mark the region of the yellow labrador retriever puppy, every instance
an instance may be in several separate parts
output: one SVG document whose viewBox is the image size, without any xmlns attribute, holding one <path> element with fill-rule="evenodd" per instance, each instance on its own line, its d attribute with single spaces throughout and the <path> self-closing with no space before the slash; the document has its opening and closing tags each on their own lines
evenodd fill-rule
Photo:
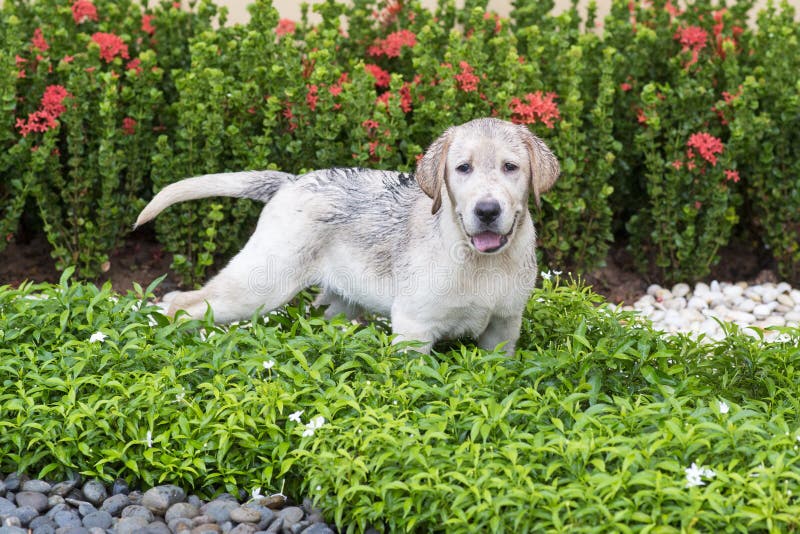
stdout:
<svg viewBox="0 0 800 534">
<path fill-rule="evenodd" d="M 209 305 L 219 323 L 248 318 L 259 308 L 265 313 L 284 304 L 304 288 L 314 285 L 322 289 L 317 305 L 328 305 L 326 316 L 344 313 L 353 318 L 365 310 L 390 317 L 396 341 L 419 340 L 426 353 L 436 341 L 468 335 L 476 338 L 481 348 L 492 349 L 504 342 L 504 350 L 512 354 L 519 335 L 523 310 L 534 286 L 537 270 L 535 255 L 536 234 L 528 208 L 529 194 L 536 197 L 550 188 L 559 175 L 558 161 L 544 143 L 524 126 L 486 117 L 447 129 L 425 152 L 414 174 L 360 169 L 326 169 L 299 176 L 273 171 L 260 171 L 205 175 L 180 181 L 161 190 L 139 215 L 135 226 L 144 224 L 173 203 L 212 196 L 246 197 L 266 202 L 255 231 L 243 249 L 200 290 L 170 293 L 163 298 L 170 314 L 182 309 L 192 316 L 201 316 Z"/>
</svg>

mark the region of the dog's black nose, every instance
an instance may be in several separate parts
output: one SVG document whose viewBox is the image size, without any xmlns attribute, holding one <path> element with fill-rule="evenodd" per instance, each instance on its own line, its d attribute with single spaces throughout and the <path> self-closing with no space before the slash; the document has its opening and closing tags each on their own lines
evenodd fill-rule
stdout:
<svg viewBox="0 0 800 534">
<path fill-rule="evenodd" d="M 493 222 L 501 214 L 501 207 L 498 201 L 494 200 L 481 200 L 476 205 L 474 209 L 475 214 L 480 221 L 486 224 Z"/>
</svg>

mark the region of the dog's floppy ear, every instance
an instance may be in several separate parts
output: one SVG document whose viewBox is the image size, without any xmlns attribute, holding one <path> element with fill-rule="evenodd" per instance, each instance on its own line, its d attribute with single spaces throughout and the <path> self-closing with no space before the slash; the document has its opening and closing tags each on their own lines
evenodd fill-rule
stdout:
<svg viewBox="0 0 800 534">
<path fill-rule="evenodd" d="M 541 139 L 531 133 L 526 126 L 520 125 L 522 138 L 526 146 L 528 153 L 531 172 L 531 185 L 537 207 L 540 205 L 540 195 L 550 189 L 560 174 L 560 169 L 558 161 L 555 156 Z"/>
<path fill-rule="evenodd" d="M 434 214 L 438 212 L 441 206 L 441 195 L 446 173 L 446 167 L 447 153 L 449 148 L 451 135 L 451 130 L 449 129 L 431 144 L 417 164 L 416 179 L 420 187 L 426 195 L 433 199 L 433 203 L 431 213 Z"/>
</svg>

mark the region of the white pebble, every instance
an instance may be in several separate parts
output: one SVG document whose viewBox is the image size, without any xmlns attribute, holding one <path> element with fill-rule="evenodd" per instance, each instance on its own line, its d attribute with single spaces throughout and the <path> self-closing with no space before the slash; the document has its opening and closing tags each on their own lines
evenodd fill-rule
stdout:
<svg viewBox="0 0 800 534">
<path fill-rule="evenodd" d="M 653 296 L 655 295 L 657 291 L 661 290 L 662 288 L 660 285 L 656 284 L 652 284 L 647 288 L 646 293 L 648 295 Z"/>
<path fill-rule="evenodd" d="M 723 293 L 726 298 L 732 300 L 742 296 L 744 291 L 740 286 L 736 285 L 731 285 L 724 288 Z"/>
<path fill-rule="evenodd" d="M 689 285 L 685 283 L 679 283 L 674 285 L 671 291 L 674 297 L 682 298 L 680 297 L 686 297 L 691 290 Z"/>
<path fill-rule="evenodd" d="M 695 296 L 700 297 L 704 296 L 705 295 L 710 292 L 710 289 L 708 285 L 702 282 L 700 282 L 695 285 L 694 294 Z"/>
<path fill-rule="evenodd" d="M 765 328 L 773 326 L 785 326 L 786 322 L 784 318 L 776 315 L 772 315 L 767 317 L 762 320 L 757 322 L 755 325 L 760 327 Z"/>
<path fill-rule="evenodd" d="M 678 298 L 674 298 L 663 301 L 663 307 L 668 310 L 681 310 L 686 308 L 687 302 L 685 298 L 682 297 Z"/>
<path fill-rule="evenodd" d="M 730 310 L 728 314 L 728 320 L 735 323 L 742 325 L 748 325 L 754 323 L 757 317 L 753 314 L 737 310 Z"/>
<path fill-rule="evenodd" d="M 735 303 L 736 308 L 742 311 L 749 312 L 753 311 L 757 304 L 756 302 L 750 299 L 746 298 L 742 298 L 739 302 Z"/>
<path fill-rule="evenodd" d="M 790 309 L 794 308 L 795 302 L 793 298 L 788 294 L 782 293 L 777 296 L 777 300 L 780 304 L 789 308 Z"/>
<path fill-rule="evenodd" d="M 784 317 L 784 318 L 787 322 L 800 323 L 800 311 L 792 310 L 794 311 L 787 312 Z"/>
<path fill-rule="evenodd" d="M 719 282 L 715 280 L 712 280 L 709 286 L 710 291 L 716 293 L 721 291 L 721 287 Z"/>
<path fill-rule="evenodd" d="M 794 289 L 792 289 L 789 293 L 789 295 L 795 303 L 796 303 L 800 304 L 800 290 Z"/>
<path fill-rule="evenodd" d="M 687 308 L 691 309 L 695 309 L 699 310 L 708 308 L 708 303 L 703 299 L 697 296 L 692 296 L 687 303 Z"/>
<path fill-rule="evenodd" d="M 787 293 L 791 291 L 792 289 L 790 285 L 788 283 L 784 282 L 779 282 L 781 283 L 777 284 L 776 289 L 779 293 Z"/>
<path fill-rule="evenodd" d="M 777 304 L 775 301 L 767 303 L 758 305 L 753 309 L 752 313 L 757 319 L 761 320 L 771 315 Z"/>
</svg>

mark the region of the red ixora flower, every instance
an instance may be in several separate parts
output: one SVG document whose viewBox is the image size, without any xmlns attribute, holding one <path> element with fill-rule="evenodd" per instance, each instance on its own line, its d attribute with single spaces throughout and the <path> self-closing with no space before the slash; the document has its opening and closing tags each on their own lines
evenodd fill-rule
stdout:
<svg viewBox="0 0 800 534">
<path fill-rule="evenodd" d="M 45 39 L 42 32 L 41 28 L 35 28 L 33 37 L 31 41 L 35 49 L 43 52 L 49 49 L 49 45 Z"/>
<path fill-rule="evenodd" d="M 540 90 L 535 93 L 528 93 L 525 97 L 524 101 L 518 98 L 512 99 L 510 106 L 512 110 L 512 114 L 511 121 L 517 124 L 533 124 L 537 122 L 543 123 L 547 128 L 554 128 L 554 121 L 560 119 L 560 113 L 557 105 L 554 100 L 559 97 L 554 93 L 543 94 Z"/>
<path fill-rule="evenodd" d="M 123 132 L 128 135 L 132 135 L 135 133 L 137 124 L 138 124 L 136 120 L 130 117 L 126 117 L 123 119 L 122 128 Z"/>
<path fill-rule="evenodd" d="M 721 154 L 724 148 L 721 140 L 705 132 L 702 132 L 691 135 L 687 143 L 688 151 L 688 156 L 690 159 L 694 157 L 694 153 L 692 149 L 697 150 L 703 159 L 715 166 L 717 162 L 716 154 Z"/>
<path fill-rule="evenodd" d="M 307 85 L 306 101 L 311 111 L 315 111 L 317 106 L 318 100 L 318 86 L 313 84 L 311 85 Z"/>
<path fill-rule="evenodd" d="M 724 171 L 726 178 L 726 180 L 731 181 L 735 182 L 733 183 L 738 183 L 740 180 L 740 176 L 737 170 L 726 170 Z"/>
<path fill-rule="evenodd" d="M 289 19 L 280 19 L 276 28 L 275 32 L 277 36 L 289 35 L 293 35 L 296 30 L 296 23 Z"/>
<path fill-rule="evenodd" d="M 45 132 L 53 128 L 58 124 L 57 119 L 67 108 L 62 104 L 65 97 L 72 96 L 63 86 L 57 85 L 51 85 L 46 88 L 38 110 L 30 114 L 27 119 L 18 118 L 16 122 L 16 126 L 22 136 L 25 137 L 32 132 Z"/>
<path fill-rule="evenodd" d="M 93 3 L 87 0 L 77 0 L 72 6 L 72 10 L 73 18 L 76 24 L 81 24 L 89 20 L 96 22 L 98 21 L 97 9 Z"/>
<path fill-rule="evenodd" d="M 380 67 L 376 65 L 372 64 L 366 64 L 365 68 L 375 79 L 375 85 L 378 87 L 389 87 L 391 80 L 391 75 Z"/>
<path fill-rule="evenodd" d="M 388 57 L 399 57 L 404 46 L 413 48 L 416 44 L 416 35 L 409 30 L 403 29 L 388 35 L 385 39 L 376 41 L 374 45 L 370 46 L 367 51 L 369 55 L 378 57 L 384 55 Z"/>
<path fill-rule="evenodd" d="M 698 61 L 699 52 L 706 47 L 708 35 L 706 31 L 700 27 L 696 26 L 690 26 L 679 29 L 674 38 L 679 41 L 682 46 L 682 52 L 692 51 L 692 59 L 686 63 L 685 67 L 687 69 Z"/>
<path fill-rule="evenodd" d="M 480 78 L 474 74 L 474 68 L 465 61 L 461 61 L 459 64 L 461 68 L 461 72 L 453 77 L 458 81 L 460 89 L 466 92 L 471 92 L 476 91 Z"/>
<path fill-rule="evenodd" d="M 152 20 L 154 19 L 154 15 L 149 14 L 142 15 L 141 30 L 146 33 L 152 35 L 155 33 L 155 28 L 152 24 Z"/>
<path fill-rule="evenodd" d="M 108 63 L 112 62 L 117 55 L 125 59 L 129 59 L 128 47 L 119 36 L 109 33 L 97 32 L 92 35 L 91 39 L 100 46 L 100 57 Z"/>
</svg>

